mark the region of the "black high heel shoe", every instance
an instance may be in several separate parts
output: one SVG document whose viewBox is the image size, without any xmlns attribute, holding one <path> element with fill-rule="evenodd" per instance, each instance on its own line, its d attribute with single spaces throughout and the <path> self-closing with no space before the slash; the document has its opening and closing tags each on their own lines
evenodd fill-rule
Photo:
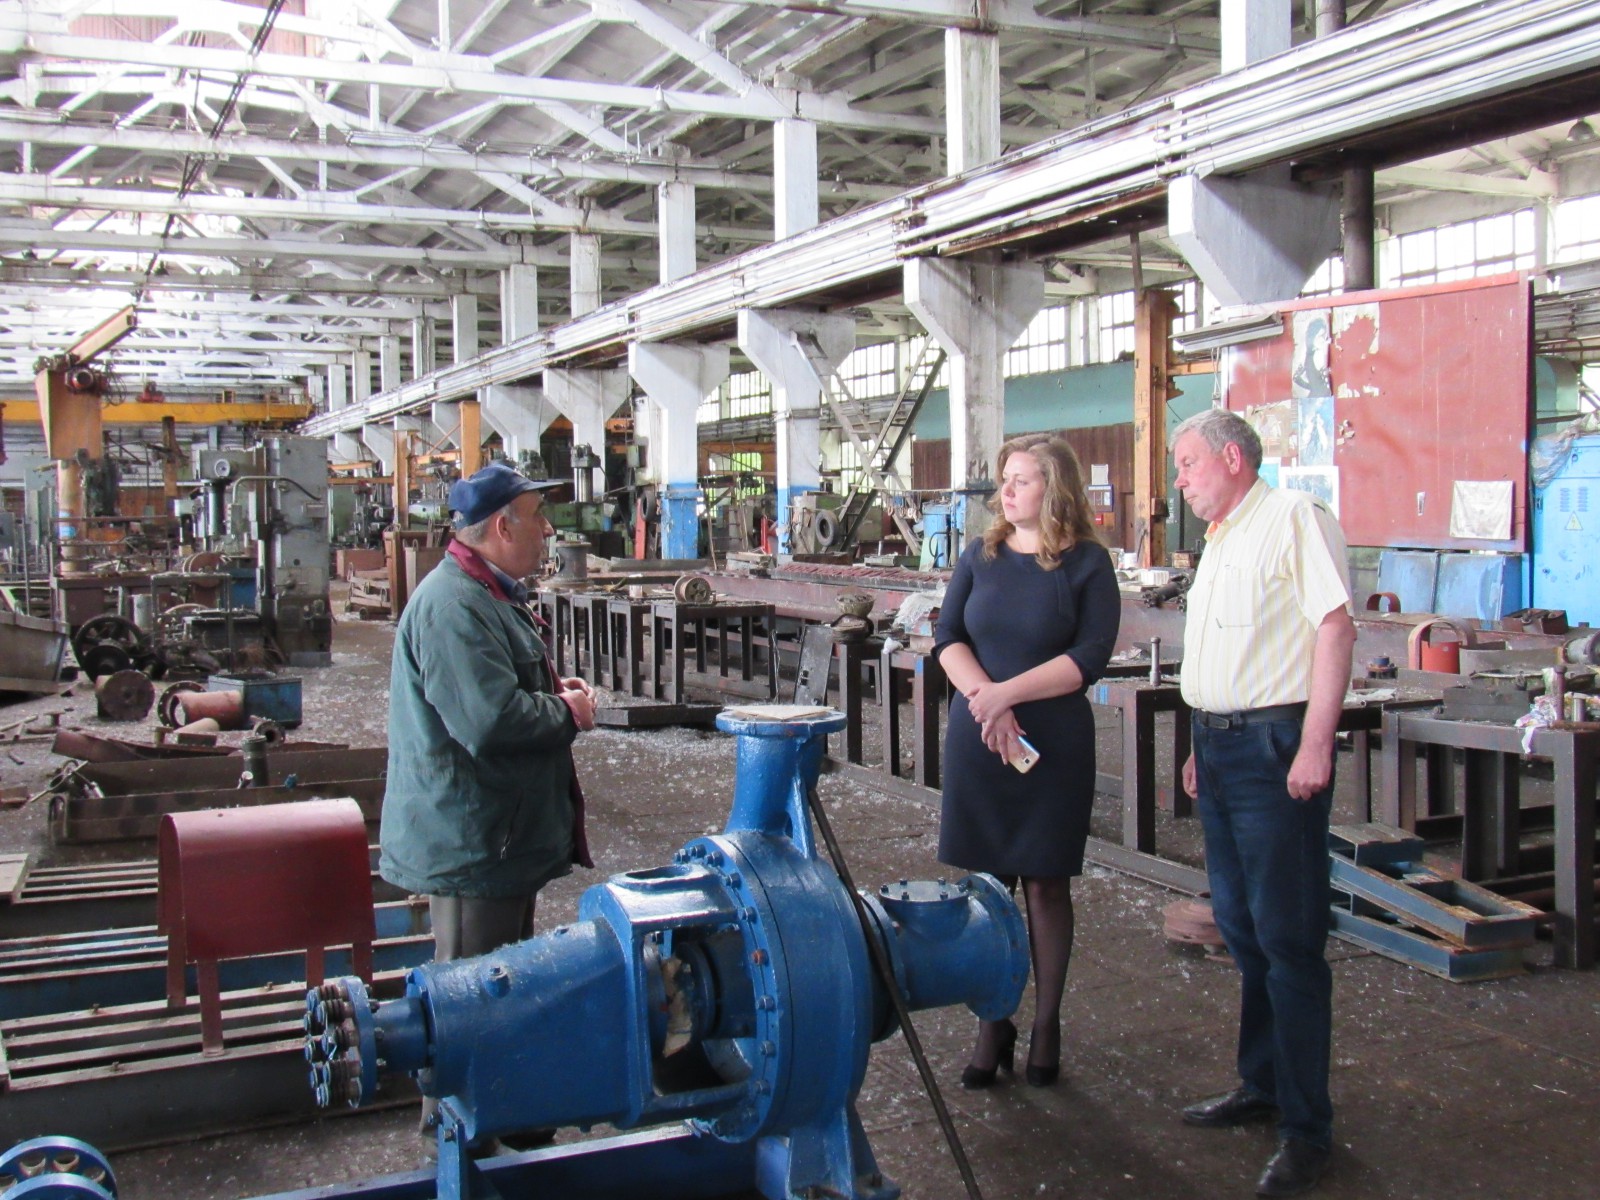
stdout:
<svg viewBox="0 0 1600 1200">
<path fill-rule="evenodd" d="M 1000 1069 L 1009 1074 L 1014 1073 L 1016 1041 L 1018 1036 L 1016 1027 L 1010 1020 L 1006 1020 L 1001 1034 L 995 1067 L 985 1068 L 970 1064 L 963 1068 L 961 1079 L 962 1087 L 969 1090 L 981 1090 L 992 1086 Z"/>
<path fill-rule="evenodd" d="M 1035 1087 L 1045 1087 L 1053 1085 L 1058 1079 L 1060 1071 L 1060 1062 L 1043 1066 L 1030 1063 L 1025 1064 L 1025 1078 L 1028 1085 Z"/>
<path fill-rule="evenodd" d="M 1060 1069 L 1059 1032 L 1057 1038 L 1058 1043 L 1056 1059 L 1052 1064 L 1037 1064 L 1032 1061 L 1033 1040 L 1030 1041 L 1029 1056 L 1025 1066 L 1024 1076 L 1028 1085 L 1035 1087 L 1045 1087 L 1053 1085 L 1059 1077 Z"/>
</svg>

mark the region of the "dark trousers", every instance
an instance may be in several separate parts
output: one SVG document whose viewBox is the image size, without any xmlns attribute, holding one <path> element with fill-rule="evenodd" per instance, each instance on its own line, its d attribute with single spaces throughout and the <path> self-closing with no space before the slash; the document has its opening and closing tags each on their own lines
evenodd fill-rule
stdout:
<svg viewBox="0 0 1600 1200">
<path fill-rule="evenodd" d="M 1332 1110 L 1329 1088 L 1332 974 L 1324 955 L 1330 923 L 1330 890 L 1327 840 L 1333 783 L 1309 801 L 1294 800 L 1287 792 L 1287 773 L 1300 742 L 1300 722 L 1290 719 L 1221 730 L 1194 724 L 1193 744 L 1214 919 L 1240 971 L 1242 987 L 1238 1055 L 1238 1071 L 1245 1087 L 1279 1105 L 1281 1132 L 1326 1148 L 1331 1144 Z"/>
<path fill-rule="evenodd" d="M 436 947 L 434 961 L 444 962 L 486 954 L 502 946 L 531 937 L 533 932 L 534 897 L 494 898 L 468 898 L 449 896 L 429 896 L 430 919 Z M 438 1105 L 437 1099 L 424 1095 L 419 1128 L 427 1136 L 433 1135 Z"/>
</svg>

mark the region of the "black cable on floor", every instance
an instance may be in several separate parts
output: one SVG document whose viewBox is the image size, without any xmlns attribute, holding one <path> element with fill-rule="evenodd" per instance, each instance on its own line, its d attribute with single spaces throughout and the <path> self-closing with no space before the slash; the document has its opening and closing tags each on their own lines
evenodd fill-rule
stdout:
<svg viewBox="0 0 1600 1200">
<path fill-rule="evenodd" d="M 838 875 L 854 905 L 872 960 L 887 990 L 899 1023 L 957 1167 L 961 1174 L 969 1200 L 982 1200 L 982 1195 L 952 1119 L 942 1097 L 942 1093 L 925 1055 L 885 949 L 879 940 L 865 902 L 856 887 L 815 787 L 807 789 L 808 804 Z"/>
</svg>

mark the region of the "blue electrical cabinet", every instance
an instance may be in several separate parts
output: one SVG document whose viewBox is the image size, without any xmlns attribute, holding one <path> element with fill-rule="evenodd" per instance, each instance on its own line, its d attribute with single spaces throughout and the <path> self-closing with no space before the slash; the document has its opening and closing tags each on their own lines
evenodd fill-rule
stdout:
<svg viewBox="0 0 1600 1200">
<path fill-rule="evenodd" d="M 1575 439 L 1567 462 L 1551 484 L 1534 492 L 1534 534 L 1533 605 L 1546 609 L 1566 611 L 1570 625 L 1600 626 L 1600 434 Z"/>
</svg>

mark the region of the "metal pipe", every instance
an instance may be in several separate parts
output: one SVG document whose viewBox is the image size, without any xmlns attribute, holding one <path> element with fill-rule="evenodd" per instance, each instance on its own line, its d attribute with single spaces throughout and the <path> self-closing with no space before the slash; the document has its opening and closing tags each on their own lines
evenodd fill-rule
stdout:
<svg viewBox="0 0 1600 1200">
<path fill-rule="evenodd" d="M 1342 30 L 1346 25 L 1346 9 L 1345 0 L 1316 0 L 1315 13 L 1315 24 L 1316 36 L 1320 38 Z"/>
<path fill-rule="evenodd" d="M 1357 165 L 1346 168 L 1342 175 L 1341 221 L 1344 286 L 1346 291 L 1369 290 L 1377 286 L 1376 265 L 1375 179 L 1373 171 L 1369 167 Z"/>
</svg>

